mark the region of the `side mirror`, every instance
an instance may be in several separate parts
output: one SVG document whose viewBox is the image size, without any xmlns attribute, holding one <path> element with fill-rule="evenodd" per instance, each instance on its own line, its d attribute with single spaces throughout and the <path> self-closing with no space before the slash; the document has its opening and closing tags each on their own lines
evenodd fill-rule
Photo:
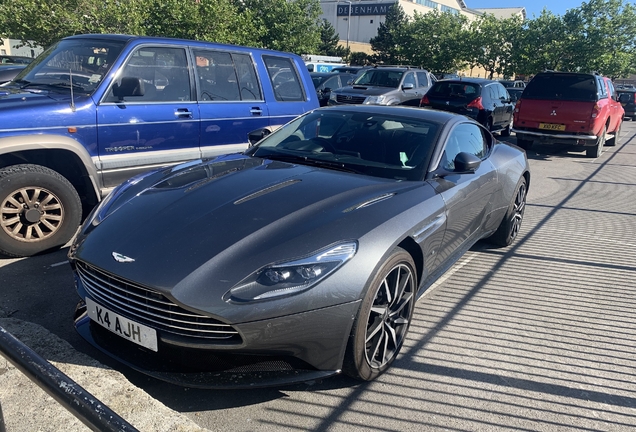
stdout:
<svg viewBox="0 0 636 432">
<path fill-rule="evenodd" d="M 120 84 L 115 83 L 113 86 L 113 95 L 121 101 L 126 97 L 131 96 L 142 96 L 145 94 L 144 83 L 140 78 L 132 77 L 122 77 Z"/>
<path fill-rule="evenodd" d="M 402 85 L 402 90 L 411 90 L 415 88 L 414 85 L 415 84 L 409 83 Z"/>
<path fill-rule="evenodd" d="M 328 93 L 332 91 L 332 89 L 328 87 L 325 88 L 321 91 L 324 93 Z"/>
<path fill-rule="evenodd" d="M 481 163 L 481 159 L 473 154 L 464 152 L 460 152 L 454 159 L 455 169 L 455 173 L 474 173 L 479 167 Z"/>
<path fill-rule="evenodd" d="M 266 128 L 261 128 L 250 132 L 248 135 L 249 146 L 251 147 L 270 134 L 272 134 L 270 130 Z"/>
</svg>

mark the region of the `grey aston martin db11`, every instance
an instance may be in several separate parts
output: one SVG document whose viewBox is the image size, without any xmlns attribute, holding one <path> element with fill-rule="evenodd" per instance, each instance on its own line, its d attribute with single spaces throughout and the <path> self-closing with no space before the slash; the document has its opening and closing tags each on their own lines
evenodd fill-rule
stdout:
<svg viewBox="0 0 636 432">
<path fill-rule="evenodd" d="M 478 240 L 485 238 L 496 245 L 507 246 L 517 237 L 522 221 L 530 176 L 525 151 L 497 140 L 485 128 L 467 117 L 445 112 L 405 107 L 351 105 L 313 110 L 271 133 L 245 151 L 156 170 L 131 179 L 117 187 L 88 217 L 69 252 L 80 300 L 76 313 L 75 326 L 83 337 L 99 349 L 131 367 L 162 380 L 194 387 L 256 387 L 314 380 L 343 372 L 356 379 L 371 380 L 385 371 L 396 358 L 405 339 L 418 297 Z M 251 137 L 266 135 L 259 130 Z"/>
</svg>

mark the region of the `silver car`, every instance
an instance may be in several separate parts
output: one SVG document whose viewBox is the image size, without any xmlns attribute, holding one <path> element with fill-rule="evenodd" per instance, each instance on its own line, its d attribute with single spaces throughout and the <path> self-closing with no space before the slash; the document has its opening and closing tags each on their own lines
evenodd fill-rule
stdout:
<svg viewBox="0 0 636 432">
<path fill-rule="evenodd" d="M 379 105 L 400 105 L 419 106 L 419 101 L 436 80 L 435 76 L 426 70 L 407 66 L 397 66 L 395 67 L 375 67 L 366 70 L 357 77 L 351 85 L 342 88 L 331 92 L 329 105 L 354 104 Z"/>
</svg>

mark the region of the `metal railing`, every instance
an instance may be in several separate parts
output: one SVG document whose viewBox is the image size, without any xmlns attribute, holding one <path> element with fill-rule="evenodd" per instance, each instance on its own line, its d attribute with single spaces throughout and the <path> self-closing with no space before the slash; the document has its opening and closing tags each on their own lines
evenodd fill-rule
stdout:
<svg viewBox="0 0 636 432">
<path fill-rule="evenodd" d="M 139 431 L 54 366 L 0 326 L 0 353 L 18 369 L 93 431 L 131 432 Z M 5 424 L 0 404 L 0 432 L 5 432 Z"/>
</svg>

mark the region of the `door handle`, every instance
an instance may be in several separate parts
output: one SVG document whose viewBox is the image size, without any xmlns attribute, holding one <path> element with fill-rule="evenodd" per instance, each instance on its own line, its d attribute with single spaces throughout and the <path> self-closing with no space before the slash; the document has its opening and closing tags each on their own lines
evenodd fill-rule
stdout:
<svg viewBox="0 0 636 432">
<path fill-rule="evenodd" d="M 250 109 L 250 113 L 253 115 L 257 115 L 258 116 L 262 115 L 263 111 L 258 107 L 253 107 Z"/>
<path fill-rule="evenodd" d="M 179 108 L 181 109 L 176 109 L 174 112 L 175 117 L 180 118 L 192 118 L 192 112 L 190 111 L 186 108 Z"/>
</svg>

